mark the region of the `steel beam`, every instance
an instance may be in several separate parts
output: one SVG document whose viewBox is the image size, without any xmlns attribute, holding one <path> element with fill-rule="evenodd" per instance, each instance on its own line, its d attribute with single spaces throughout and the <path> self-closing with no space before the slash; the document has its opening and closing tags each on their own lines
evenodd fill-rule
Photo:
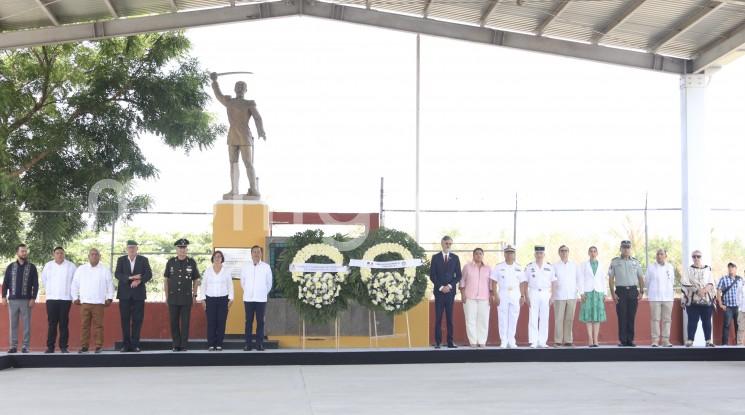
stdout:
<svg viewBox="0 0 745 415">
<path fill-rule="evenodd" d="M 719 1 L 710 1 L 702 6 L 697 8 L 693 11 L 684 17 L 670 28 L 664 31 L 662 36 L 655 41 L 649 50 L 652 53 L 656 53 L 667 44 L 671 42 L 690 29 L 711 14 L 715 12 L 722 7 L 726 5 L 726 3 Z"/>
</svg>

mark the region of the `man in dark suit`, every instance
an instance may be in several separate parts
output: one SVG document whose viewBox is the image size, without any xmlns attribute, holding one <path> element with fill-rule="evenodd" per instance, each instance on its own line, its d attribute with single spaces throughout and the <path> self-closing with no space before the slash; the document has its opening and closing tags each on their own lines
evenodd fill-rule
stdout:
<svg viewBox="0 0 745 415">
<path fill-rule="evenodd" d="M 118 258 L 115 272 L 115 276 L 118 281 L 117 297 L 120 311 L 122 332 L 122 347 L 119 352 L 126 352 L 131 351 L 140 352 L 140 332 L 144 317 L 144 308 L 146 296 L 145 284 L 152 279 L 152 271 L 148 259 L 138 254 L 138 243 L 130 239 L 127 243 L 127 255 Z"/>
<path fill-rule="evenodd" d="M 457 286 L 462 277 L 460 262 L 458 256 L 450 252 L 453 240 L 448 236 L 444 236 L 441 241 L 442 251 L 434 255 L 432 259 L 430 274 L 430 279 L 434 285 L 435 307 L 435 348 L 439 350 L 442 338 L 441 327 L 442 313 L 445 312 L 447 321 L 447 348 L 456 348 L 453 339 L 453 305 Z"/>
</svg>

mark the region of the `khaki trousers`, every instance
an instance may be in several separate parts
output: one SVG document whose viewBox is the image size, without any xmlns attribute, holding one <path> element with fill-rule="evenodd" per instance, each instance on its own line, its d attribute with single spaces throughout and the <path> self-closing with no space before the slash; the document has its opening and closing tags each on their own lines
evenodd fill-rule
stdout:
<svg viewBox="0 0 745 415">
<path fill-rule="evenodd" d="M 103 347 L 104 337 L 103 327 L 104 305 L 102 304 L 81 304 L 81 347 L 87 348 L 89 347 L 90 337 L 91 321 L 94 332 L 95 339 L 94 339 L 96 347 Z"/>
<path fill-rule="evenodd" d="M 555 325 L 554 332 L 554 343 L 559 345 L 564 344 L 569 344 L 573 343 L 573 325 L 576 306 L 576 299 L 570 300 L 555 300 L 553 304 Z"/>
<path fill-rule="evenodd" d="M 652 344 L 658 344 L 659 340 L 662 339 L 662 345 L 670 344 L 670 340 L 671 314 L 673 306 L 673 301 L 649 301 L 651 317 L 651 334 Z"/>
</svg>

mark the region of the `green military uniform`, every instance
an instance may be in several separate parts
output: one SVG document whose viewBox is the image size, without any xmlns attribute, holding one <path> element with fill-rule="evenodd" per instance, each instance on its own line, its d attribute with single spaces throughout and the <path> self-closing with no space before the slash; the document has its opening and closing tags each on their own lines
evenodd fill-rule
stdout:
<svg viewBox="0 0 745 415">
<path fill-rule="evenodd" d="M 168 260 L 165 269 L 164 276 L 167 280 L 167 301 L 169 309 L 170 324 L 174 351 L 185 351 L 188 343 L 191 306 L 194 300 L 193 287 L 193 281 L 201 278 L 196 262 L 193 258 L 187 256 L 183 261 L 177 257 L 173 257 Z M 185 239 L 179 239 L 175 245 L 178 246 L 187 246 L 189 242 Z"/>
<path fill-rule="evenodd" d="M 634 329 L 636 312 L 638 307 L 638 303 L 639 289 L 638 284 L 639 278 L 643 276 L 642 266 L 638 260 L 630 256 L 626 258 L 620 256 L 615 258 L 611 261 L 608 273 L 615 280 L 615 294 L 619 297 L 616 306 L 618 322 L 619 346 L 634 346 Z M 629 241 L 623 241 L 621 245 L 624 248 L 630 248 L 631 245 Z"/>
</svg>

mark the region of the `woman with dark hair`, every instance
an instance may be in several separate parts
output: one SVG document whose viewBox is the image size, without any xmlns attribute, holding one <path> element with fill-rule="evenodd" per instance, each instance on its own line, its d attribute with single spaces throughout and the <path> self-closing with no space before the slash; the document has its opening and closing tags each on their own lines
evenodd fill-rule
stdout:
<svg viewBox="0 0 745 415">
<path fill-rule="evenodd" d="M 232 303 L 234 296 L 234 292 L 230 269 L 223 266 L 224 258 L 224 254 L 218 250 L 213 253 L 211 260 L 213 265 L 205 270 L 202 283 L 197 300 L 202 303 L 206 312 L 207 328 L 208 351 L 222 351 L 225 332 L 228 309 Z"/>
<path fill-rule="evenodd" d="M 595 246 L 591 246 L 588 250 L 589 259 L 578 267 L 578 289 L 581 294 L 581 306 L 579 320 L 586 324 L 588 336 L 588 347 L 599 347 L 599 334 L 600 324 L 607 320 L 605 305 L 606 290 L 608 286 L 608 279 L 607 268 L 599 263 L 598 258 L 598 251 Z"/>
<path fill-rule="evenodd" d="M 471 347 L 486 347 L 490 310 L 490 282 L 491 268 L 483 261 L 484 253 L 483 249 L 477 248 L 473 250 L 473 260 L 464 266 L 462 272 L 462 278 L 459 285 L 465 314 L 467 336 Z"/>
</svg>

